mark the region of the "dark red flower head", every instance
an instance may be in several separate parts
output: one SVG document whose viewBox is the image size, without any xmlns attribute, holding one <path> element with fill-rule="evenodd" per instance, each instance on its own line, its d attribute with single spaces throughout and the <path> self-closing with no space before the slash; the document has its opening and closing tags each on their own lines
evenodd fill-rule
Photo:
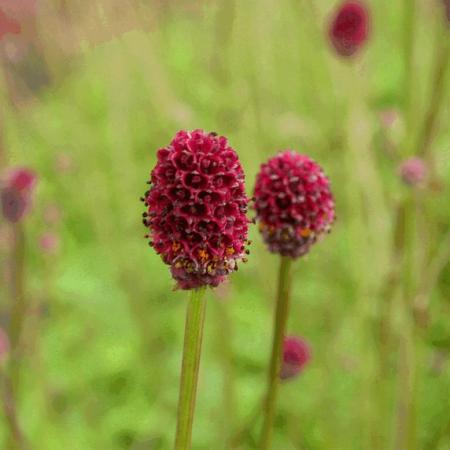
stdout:
<svg viewBox="0 0 450 450">
<path fill-rule="evenodd" d="M 347 1 L 342 4 L 336 12 L 330 24 L 329 35 L 331 42 L 339 55 L 345 57 L 349 57 L 353 55 L 364 45 L 367 40 L 369 35 L 370 19 L 369 13 L 367 8 L 362 2 L 356 1 Z"/>
<path fill-rule="evenodd" d="M 151 244 L 166 264 L 170 265 L 172 275 L 181 289 L 191 289 L 207 285 L 216 286 L 226 279 L 227 275 L 237 269 L 237 261 L 244 258 L 248 226 L 248 220 L 246 216 L 248 200 L 244 187 L 244 174 L 236 153 L 229 145 L 225 137 L 199 130 L 191 132 L 181 131 L 177 133 L 170 145 L 159 150 L 157 154 L 158 161 L 151 174 L 150 182 L 152 186 L 143 199 L 148 208 L 144 216 L 144 223 L 150 231 Z"/>
<path fill-rule="evenodd" d="M 19 222 L 25 215 L 31 204 L 31 196 L 37 180 L 36 174 L 31 170 L 27 168 L 15 168 L 8 173 L 5 182 L 0 191 L 0 199 L 3 215 L 5 219 L 13 223 Z"/>
<path fill-rule="evenodd" d="M 335 217 L 333 196 L 330 190 L 329 181 L 318 164 L 308 157 L 289 150 L 287 150 L 270 159 L 267 163 L 263 164 L 257 177 L 254 195 L 255 199 L 254 205 L 259 223 L 259 228 L 265 241 L 271 252 L 294 258 L 300 257 L 308 252 L 311 246 L 324 233 L 329 231 Z"/>
<path fill-rule="evenodd" d="M 292 336 L 290 337 L 286 337 L 284 341 L 283 352 L 283 359 L 280 373 L 280 377 L 283 381 L 297 376 L 311 359 L 311 351 L 309 345 L 302 339 L 298 337 Z"/>
</svg>

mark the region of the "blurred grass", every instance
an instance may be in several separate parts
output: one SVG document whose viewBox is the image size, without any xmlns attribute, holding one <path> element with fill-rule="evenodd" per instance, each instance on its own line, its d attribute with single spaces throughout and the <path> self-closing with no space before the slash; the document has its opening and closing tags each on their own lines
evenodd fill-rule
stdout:
<svg viewBox="0 0 450 450">
<path fill-rule="evenodd" d="M 22 388 L 19 400 L 20 419 L 34 449 L 171 449 L 174 432 L 185 303 L 184 292 L 173 292 L 168 270 L 144 242 L 140 198 L 157 149 L 167 144 L 177 129 L 203 128 L 227 135 L 239 154 L 246 172 L 249 194 L 260 163 L 281 148 L 293 148 L 311 155 L 322 164 L 333 183 L 339 219 L 331 235 L 296 265 L 290 333 L 303 335 L 313 346 L 313 362 L 299 379 L 282 387 L 275 450 L 305 449 L 350 450 L 373 448 L 373 431 L 382 435 L 382 449 L 393 448 L 390 441 L 395 421 L 397 341 L 403 322 L 401 306 L 382 297 L 392 265 L 391 250 L 396 205 L 409 194 L 397 178 L 397 162 L 388 158 L 383 150 L 388 140 L 403 142 L 401 112 L 395 125 L 401 130 L 382 128 L 378 114 L 390 108 L 401 111 L 403 99 L 403 1 L 370 1 L 373 14 L 372 38 L 361 59 L 351 66 L 335 58 L 324 37 L 327 19 L 335 3 L 323 0 L 240 2 L 226 0 L 190 2 L 180 1 L 67 3 L 64 14 L 44 7 L 38 18 L 33 50 L 38 55 L 27 76 L 48 72 L 49 84 L 36 92 L 18 74 L 18 64 L 5 61 L 1 97 L 2 132 L 8 165 L 25 164 L 37 169 L 40 179 L 34 211 L 27 224 L 27 293 L 34 312 L 28 318 Z M 271 318 L 277 259 L 266 252 L 253 226 L 251 231 L 252 253 L 220 297 L 210 292 L 194 436 L 194 449 L 219 449 L 232 432 L 228 419 L 239 429 L 262 399 L 271 338 Z M 432 292 L 428 326 L 420 332 L 416 364 L 420 370 L 418 390 L 418 449 L 450 449 L 448 432 L 450 270 L 447 265 Z M 420 267 L 415 283 L 421 285 L 429 260 L 435 256 L 449 227 L 448 206 L 450 167 L 449 95 L 448 88 L 434 147 L 442 191 L 425 193 L 415 260 Z M 435 30 L 440 20 L 435 2 L 418 0 L 413 78 L 415 132 L 420 129 L 429 96 Z M 44 255 L 37 245 L 40 234 L 48 228 L 42 215 L 49 204 L 58 204 L 63 218 L 56 228 L 63 244 L 57 256 Z M 377 320 L 385 313 L 392 324 L 393 342 L 383 350 L 389 367 L 382 378 L 377 370 L 380 341 L 375 333 Z M 2 309 L 7 309 L 7 290 L 1 286 Z M 61 167 L 61 159 L 70 156 L 70 167 Z M 1 251 L 2 264 L 7 262 L 8 249 Z M 395 147 L 405 157 L 411 149 Z M 7 432 L 0 421 L 0 434 Z"/>
</svg>

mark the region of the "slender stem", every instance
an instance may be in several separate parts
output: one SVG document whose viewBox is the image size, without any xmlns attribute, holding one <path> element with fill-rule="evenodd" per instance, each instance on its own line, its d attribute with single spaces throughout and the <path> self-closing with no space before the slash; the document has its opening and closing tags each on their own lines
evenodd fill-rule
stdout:
<svg viewBox="0 0 450 450">
<path fill-rule="evenodd" d="M 404 0 L 404 79 L 404 107 L 407 129 L 410 130 L 413 122 L 414 102 L 412 85 L 413 87 L 414 65 L 414 42 L 415 30 L 416 0 Z"/>
<path fill-rule="evenodd" d="M 191 291 L 191 295 L 187 309 L 185 328 L 184 345 L 179 398 L 175 450 L 189 450 L 191 446 L 192 427 L 193 423 L 201 351 L 206 303 L 204 295 L 205 289 L 201 288 Z"/>
<path fill-rule="evenodd" d="M 271 445 L 276 404 L 279 381 L 279 376 L 281 365 L 283 344 L 288 317 L 291 280 L 291 271 L 292 259 L 288 257 L 281 257 L 279 273 L 277 300 L 274 322 L 273 342 L 268 381 L 267 392 L 264 407 L 264 418 L 260 446 L 260 450 L 266 450 L 270 449 Z"/>
<path fill-rule="evenodd" d="M 14 248 L 11 263 L 12 282 L 11 297 L 11 320 L 9 334 L 11 348 L 10 369 L 10 376 L 14 393 L 14 397 L 17 398 L 16 391 L 19 384 L 19 374 L 21 358 L 21 351 L 20 340 L 22 333 L 27 308 L 24 290 L 24 271 L 25 249 L 25 235 L 22 225 L 19 223 L 14 226 Z"/>
<path fill-rule="evenodd" d="M 16 405 L 12 388 L 11 381 L 7 375 L 3 372 L 3 368 L 0 366 L 0 379 L 2 391 L 2 403 L 5 420 L 8 426 L 9 434 L 8 448 L 15 450 L 26 450 L 28 447 L 21 429 L 17 415 Z"/>
<path fill-rule="evenodd" d="M 432 78 L 432 90 L 428 107 L 421 132 L 417 142 L 416 153 L 430 159 L 431 155 L 431 145 L 438 117 L 442 106 L 445 102 L 446 76 L 448 71 L 450 58 L 450 46 L 444 37 L 444 42 L 442 45 L 442 35 L 439 33 L 437 40 L 438 40 L 436 52 L 434 72 Z"/>
</svg>

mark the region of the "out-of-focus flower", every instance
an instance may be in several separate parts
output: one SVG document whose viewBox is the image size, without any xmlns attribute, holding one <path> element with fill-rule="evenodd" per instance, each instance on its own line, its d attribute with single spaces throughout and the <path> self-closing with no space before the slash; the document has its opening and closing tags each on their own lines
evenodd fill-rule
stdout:
<svg viewBox="0 0 450 450">
<path fill-rule="evenodd" d="M 0 41 L 5 35 L 10 34 L 19 34 L 21 31 L 21 27 L 19 23 L 11 17 L 8 16 L 3 10 L 0 4 Z"/>
<path fill-rule="evenodd" d="M 68 153 L 60 152 L 56 157 L 55 163 L 55 167 L 58 172 L 68 172 L 72 170 L 74 165 L 73 156 Z"/>
<path fill-rule="evenodd" d="M 37 0 L 0 0 L 0 9 L 2 9 L 8 14 L 16 18 L 20 18 L 36 14 Z"/>
<path fill-rule="evenodd" d="M 299 154 L 291 150 L 287 150 L 270 159 L 267 163 L 263 164 L 257 177 L 254 195 L 255 200 L 254 205 L 259 223 L 259 228 L 270 251 L 285 256 L 296 258 L 306 254 L 319 237 L 330 230 L 335 217 L 335 206 L 328 179 L 324 174 L 320 166 L 307 156 Z"/>
<path fill-rule="evenodd" d="M 369 36 L 370 22 L 369 12 L 365 4 L 359 1 L 346 1 L 338 8 L 331 22 L 329 30 L 329 38 L 336 51 L 340 56 L 349 57 L 355 55 L 360 48 L 365 44 Z"/>
<path fill-rule="evenodd" d="M 25 167 L 19 167 L 21 168 L 16 168 L 10 171 L 7 177 L 8 186 L 14 189 L 24 193 L 30 193 L 34 187 L 37 181 L 37 177 L 34 171 Z"/>
<path fill-rule="evenodd" d="M 386 129 L 391 129 L 399 119 L 399 112 L 398 110 L 394 108 L 390 108 L 382 111 L 379 114 L 380 122 L 382 127 Z"/>
<path fill-rule="evenodd" d="M 1 188 L 0 193 L 0 199 L 3 215 L 5 219 L 13 223 L 20 221 L 25 215 L 31 204 L 31 196 L 38 178 L 35 173 L 30 169 L 21 167 L 13 169 L 7 174 L 6 179 Z"/>
<path fill-rule="evenodd" d="M 39 239 L 39 245 L 42 251 L 47 254 L 51 255 L 56 254 L 58 250 L 60 245 L 60 241 L 58 235 L 52 232 L 47 232 L 42 235 Z"/>
<path fill-rule="evenodd" d="M 216 286 L 225 280 L 227 275 L 237 269 L 237 260 L 244 260 L 248 223 L 246 215 L 248 201 L 244 186 L 244 174 L 236 153 L 229 145 L 227 139 L 214 133 L 206 133 L 200 129 L 192 132 L 181 131 L 177 133 L 170 145 L 157 151 L 157 165 L 151 173 L 150 188 L 142 199 L 147 207 L 143 222 L 150 231 L 151 244 L 166 264 L 170 265 L 172 275 L 181 289 L 192 289 L 207 285 Z"/>
<path fill-rule="evenodd" d="M 8 187 L 1 190 L 0 197 L 1 203 L 3 216 L 9 221 L 13 223 L 18 223 L 25 214 L 28 207 L 28 198 L 19 191 Z"/>
<path fill-rule="evenodd" d="M 9 352 L 10 345 L 9 344 L 9 339 L 7 334 L 4 330 L 4 329 L 0 327 L 0 363 L 4 361 L 7 357 Z"/>
<path fill-rule="evenodd" d="M 296 377 L 300 373 L 311 358 L 311 351 L 309 345 L 301 338 L 293 336 L 285 337 L 283 349 L 283 360 L 280 372 L 280 379 L 285 380 Z"/>
<path fill-rule="evenodd" d="M 57 204 L 52 204 L 46 206 L 43 211 L 43 218 L 47 225 L 55 225 L 60 222 L 61 218 L 61 211 Z"/>
<path fill-rule="evenodd" d="M 422 184 L 426 180 L 427 174 L 427 167 L 425 162 L 423 159 L 416 157 L 412 157 L 402 162 L 399 168 L 399 172 L 400 176 L 404 183 L 411 186 L 416 186 Z"/>
</svg>

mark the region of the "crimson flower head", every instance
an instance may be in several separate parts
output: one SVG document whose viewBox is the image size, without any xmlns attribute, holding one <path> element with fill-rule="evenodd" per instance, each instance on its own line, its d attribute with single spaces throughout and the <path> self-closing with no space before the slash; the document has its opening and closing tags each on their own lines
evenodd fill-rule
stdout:
<svg viewBox="0 0 450 450">
<path fill-rule="evenodd" d="M 402 162 L 399 169 L 400 176 L 404 183 L 410 186 L 416 186 L 422 184 L 425 180 L 427 176 L 427 167 L 425 162 L 423 159 L 416 157 L 412 157 Z"/>
<path fill-rule="evenodd" d="M 329 181 L 318 164 L 307 156 L 288 150 L 277 155 L 261 166 L 260 172 L 257 176 L 254 194 L 254 206 L 261 233 L 270 251 L 285 256 L 297 258 L 307 253 L 320 236 L 329 231 L 335 218 L 334 201 L 330 188 Z"/>
<path fill-rule="evenodd" d="M 246 216 L 248 200 L 244 186 L 244 173 L 235 151 L 229 145 L 225 137 L 199 130 L 189 131 L 179 131 L 169 145 L 157 151 L 157 164 L 151 173 L 150 188 L 142 199 L 147 207 L 144 217 L 144 224 L 149 230 L 150 244 L 169 266 L 173 277 L 180 289 L 192 289 L 208 285 L 214 287 L 224 281 L 227 275 L 237 269 L 237 260 L 245 260 L 248 220 Z"/>
<path fill-rule="evenodd" d="M 309 345 L 302 339 L 298 337 L 293 336 L 285 338 L 283 348 L 283 359 L 279 377 L 283 380 L 291 379 L 297 376 L 311 359 L 311 351 Z"/>
<path fill-rule="evenodd" d="M 23 167 L 19 167 L 10 171 L 6 177 L 6 180 L 0 191 L 0 201 L 4 218 L 10 222 L 15 223 L 19 222 L 26 214 L 30 207 L 31 203 L 31 198 L 37 179 L 36 174 L 30 169 Z"/>
<path fill-rule="evenodd" d="M 337 10 L 331 22 L 329 30 L 329 37 L 336 51 L 340 56 L 347 57 L 353 56 L 366 42 L 369 35 L 370 19 L 367 7 L 361 1 L 345 1 Z"/>
</svg>

